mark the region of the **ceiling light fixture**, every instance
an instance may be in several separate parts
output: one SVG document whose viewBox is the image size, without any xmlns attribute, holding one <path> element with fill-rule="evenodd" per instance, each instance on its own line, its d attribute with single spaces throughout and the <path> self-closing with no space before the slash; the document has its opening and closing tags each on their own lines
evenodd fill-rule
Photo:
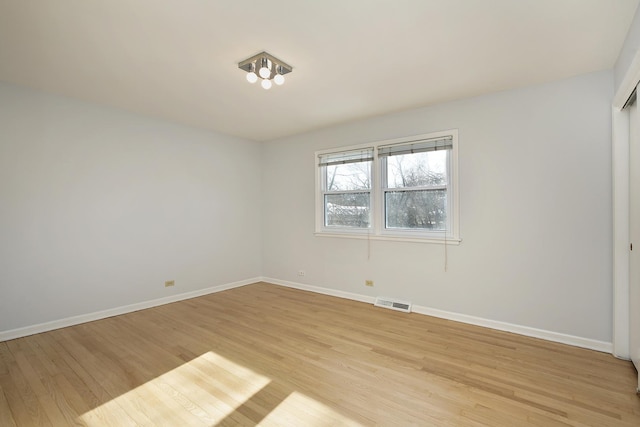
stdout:
<svg viewBox="0 0 640 427">
<path fill-rule="evenodd" d="M 273 78 L 274 82 L 278 85 L 282 85 L 283 84 L 285 80 L 283 71 L 283 67 L 280 65 L 276 67 L 276 73 L 274 77 Z"/>
<path fill-rule="evenodd" d="M 254 83 L 258 80 L 258 77 L 255 71 L 255 63 L 254 65 L 252 62 L 251 67 L 247 75 L 246 74 L 246 78 L 248 82 L 253 84 Z"/>
<path fill-rule="evenodd" d="M 239 63 L 238 67 L 248 73 L 246 77 L 249 83 L 254 83 L 262 78 L 261 85 L 266 91 L 272 87 L 272 80 L 277 85 L 281 85 L 285 82 L 284 75 L 292 71 L 292 67 L 280 60 L 265 52 L 262 52 Z"/>
</svg>

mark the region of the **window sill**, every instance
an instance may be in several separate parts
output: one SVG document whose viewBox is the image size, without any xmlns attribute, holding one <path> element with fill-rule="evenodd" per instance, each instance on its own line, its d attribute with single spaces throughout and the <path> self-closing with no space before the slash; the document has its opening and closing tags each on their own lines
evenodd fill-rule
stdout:
<svg viewBox="0 0 640 427">
<path fill-rule="evenodd" d="M 316 232 L 313 234 L 317 237 L 342 238 L 365 240 L 388 241 L 408 242 L 417 243 L 436 244 L 459 245 L 463 239 L 457 238 L 430 238 L 414 237 L 391 235 L 373 235 L 365 234 Z"/>
</svg>

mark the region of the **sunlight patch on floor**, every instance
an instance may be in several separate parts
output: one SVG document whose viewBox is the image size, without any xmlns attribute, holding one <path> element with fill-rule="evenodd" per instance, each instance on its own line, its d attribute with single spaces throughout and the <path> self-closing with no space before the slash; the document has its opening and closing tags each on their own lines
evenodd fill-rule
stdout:
<svg viewBox="0 0 640 427">
<path fill-rule="evenodd" d="M 270 379 L 212 352 L 208 352 L 125 393 L 83 414 L 77 421 L 88 426 L 122 425 L 179 425 L 183 426 L 198 425 L 212 426 L 234 413 L 237 408 L 270 383 Z"/>
<path fill-rule="evenodd" d="M 268 414 L 260 424 L 265 425 L 292 426 L 307 426 L 312 427 L 341 425 L 339 426 L 359 426 L 360 424 L 337 412 L 328 406 L 317 401 L 299 392 L 293 392 L 273 410 Z"/>
<path fill-rule="evenodd" d="M 137 425 L 170 426 L 264 425 L 293 426 L 359 425 L 328 406 L 300 392 L 292 391 L 280 383 L 274 382 L 269 378 L 213 352 L 208 352 L 188 362 L 118 396 L 78 417 L 77 422 L 89 426 L 133 426 Z"/>
</svg>

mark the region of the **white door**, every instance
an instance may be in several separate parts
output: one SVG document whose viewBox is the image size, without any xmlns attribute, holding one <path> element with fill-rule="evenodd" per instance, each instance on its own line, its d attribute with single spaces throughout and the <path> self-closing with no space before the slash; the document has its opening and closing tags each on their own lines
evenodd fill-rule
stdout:
<svg viewBox="0 0 640 427">
<path fill-rule="evenodd" d="M 630 323 L 630 356 L 636 368 L 639 372 L 638 379 L 638 385 L 640 390 L 640 111 L 638 107 L 638 100 L 629 107 L 630 138 L 629 149 L 629 171 L 630 179 L 629 210 L 630 252 L 630 269 L 629 273 L 630 287 L 629 295 Z"/>
</svg>

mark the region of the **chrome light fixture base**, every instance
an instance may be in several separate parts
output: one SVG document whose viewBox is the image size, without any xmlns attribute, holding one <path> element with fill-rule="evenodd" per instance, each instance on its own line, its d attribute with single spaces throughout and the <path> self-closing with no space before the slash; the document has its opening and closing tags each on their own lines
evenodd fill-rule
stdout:
<svg viewBox="0 0 640 427">
<path fill-rule="evenodd" d="M 292 72 L 292 67 L 279 59 L 263 51 L 237 64 L 239 68 L 247 72 L 247 79 L 251 84 L 261 79 L 261 86 L 265 89 L 269 89 L 272 85 L 272 81 L 279 85 L 284 84 L 284 75 Z"/>
</svg>

